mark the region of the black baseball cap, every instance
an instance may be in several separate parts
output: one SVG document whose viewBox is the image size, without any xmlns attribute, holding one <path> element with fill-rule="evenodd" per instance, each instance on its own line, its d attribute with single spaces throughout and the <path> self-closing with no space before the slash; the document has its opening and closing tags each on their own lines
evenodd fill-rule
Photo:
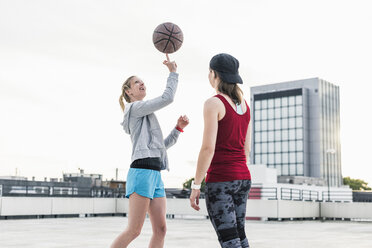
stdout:
<svg viewBox="0 0 372 248">
<path fill-rule="evenodd" d="M 241 84 L 243 83 L 242 79 L 239 74 L 238 70 L 239 66 L 239 61 L 234 57 L 228 54 L 224 53 L 221 53 L 216 55 L 211 59 L 210 64 L 210 68 L 213 70 L 217 71 L 220 78 L 223 82 L 228 83 L 234 84 L 238 83 Z"/>
</svg>

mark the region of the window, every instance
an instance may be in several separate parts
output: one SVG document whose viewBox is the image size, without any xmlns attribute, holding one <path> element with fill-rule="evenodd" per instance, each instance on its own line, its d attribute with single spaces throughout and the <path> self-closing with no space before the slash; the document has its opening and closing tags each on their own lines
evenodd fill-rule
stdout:
<svg viewBox="0 0 372 248">
<path fill-rule="evenodd" d="M 282 104 L 282 106 L 287 106 L 288 104 L 288 98 L 287 97 L 283 97 L 281 100 Z"/>
<path fill-rule="evenodd" d="M 288 150 L 288 142 L 287 141 L 283 141 L 282 144 L 282 150 L 283 152 L 287 152 Z"/>
<path fill-rule="evenodd" d="M 273 108 L 274 106 L 274 99 L 269 99 L 268 102 L 268 108 Z"/>
<path fill-rule="evenodd" d="M 261 153 L 267 153 L 267 149 L 268 151 L 267 147 L 267 143 L 262 143 L 261 148 Z"/>
<path fill-rule="evenodd" d="M 255 153 L 261 153 L 261 147 L 260 143 L 255 143 Z"/>
<path fill-rule="evenodd" d="M 296 116 L 302 116 L 302 105 L 298 105 L 300 106 L 296 106 Z"/>
<path fill-rule="evenodd" d="M 274 131 L 269 131 L 268 134 L 268 141 L 274 141 Z"/>
<path fill-rule="evenodd" d="M 288 119 L 282 119 L 282 129 L 287 129 L 288 127 Z"/>
<path fill-rule="evenodd" d="M 261 142 L 261 133 L 260 132 L 256 132 L 255 135 L 255 142 Z"/>
<path fill-rule="evenodd" d="M 262 132 L 261 135 L 262 142 L 267 142 L 267 132 Z"/>
<path fill-rule="evenodd" d="M 278 98 L 255 101 L 255 156 L 255 163 L 267 164 L 269 168 L 277 168 L 278 175 L 303 175 L 304 166 L 303 137 L 304 133 L 303 128 L 303 99 L 301 94 L 300 96 L 276 97 Z"/>
<path fill-rule="evenodd" d="M 289 154 L 289 162 L 292 163 L 296 163 L 296 153 L 292 152 Z"/>
<path fill-rule="evenodd" d="M 281 148 L 281 142 L 275 142 L 275 152 L 281 152 L 282 151 Z"/>
<path fill-rule="evenodd" d="M 275 118 L 278 118 L 276 119 L 281 118 L 281 108 L 275 108 Z"/>
<path fill-rule="evenodd" d="M 261 119 L 263 120 L 267 119 L 267 109 L 263 109 L 262 111 L 261 109 Z"/>
<path fill-rule="evenodd" d="M 296 95 L 296 104 L 298 105 L 302 105 L 302 95 L 298 95 L 297 97 Z"/>
<path fill-rule="evenodd" d="M 281 120 L 280 119 L 276 119 L 275 122 L 275 128 L 276 130 L 281 129 Z"/>
<path fill-rule="evenodd" d="M 296 138 L 298 139 L 302 139 L 303 138 L 303 134 L 302 129 L 296 129 Z"/>
<path fill-rule="evenodd" d="M 281 141 L 281 131 L 277 130 L 276 132 L 275 130 L 275 140 L 277 141 Z"/>
<path fill-rule="evenodd" d="M 301 117 L 297 117 L 296 120 L 296 127 L 302 127 L 303 121 L 302 123 L 302 118 Z"/>
<path fill-rule="evenodd" d="M 259 110 L 260 108 L 261 110 L 261 101 L 257 100 L 255 102 L 255 109 Z"/>
<path fill-rule="evenodd" d="M 273 153 L 274 151 L 274 142 L 269 142 L 268 145 L 268 151 L 269 153 Z"/>
<path fill-rule="evenodd" d="M 303 141 L 302 140 L 298 140 L 297 142 L 296 140 L 296 150 L 299 151 L 303 151 Z"/>
<path fill-rule="evenodd" d="M 296 153 L 297 161 L 297 162 L 302 163 L 303 161 L 303 152 L 298 152 Z"/>
<path fill-rule="evenodd" d="M 267 164 L 267 155 L 265 154 L 264 153 L 261 157 L 261 163 L 263 164 Z"/>
<path fill-rule="evenodd" d="M 282 108 L 281 111 L 282 109 L 281 113 L 283 118 L 289 117 L 288 116 L 288 108 Z"/>
<path fill-rule="evenodd" d="M 267 121 L 265 120 L 263 121 L 262 121 L 261 125 L 262 131 L 268 130 L 267 129 Z"/>
<path fill-rule="evenodd" d="M 261 122 L 259 121 L 255 121 L 255 131 L 260 131 L 261 129 Z"/>
<path fill-rule="evenodd" d="M 289 151 L 295 151 L 296 149 L 296 141 L 290 141 L 289 144 Z"/>
<path fill-rule="evenodd" d="M 288 153 L 282 153 L 282 162 L 284 163 L 288 163 L 289 160 Z"/>
<path fill-rule="evenodd" d="M 268 114 L 267 118 L 270 119 L 274 119 L 274 109 L 268 109 L 268 113 L 266 114 Z"/>
<path fill-rule="evenodd" d="M 257 164 L 261 163 L 261 155 L 257 154 L 255 156 L 255 163 Z"/>
<path fill-rule="evenodd" d="M 262 100 L 261 103 L 261 107 L 262 109 L 266 109 L 267 107 L 267 100 Z"/>
<path fill-rule="evenodd" d="M 269 154 L 268 157 L 268 163 L 270 164 L 274 164 L 274 154 Z"/>
<path fill-rule="evenodd" d="M 304 175 L 303 166 L 303 164 L 297 164 L 297 175 Z"/>
<path fill-rule="evenodd" d="M 255 113 L 255 120 L 261 120 L 261 111 L 260 110 L 256 110 Z"/>
<path fill-rule="evenodd" d="M 288 140 L 289 136 L 288 134 L 288 130 L 283 130 L 282 133 L 282 140 Z"/>
<path fill-rule="evenodd" d="M 268 130 L 274 130 L 274 120 L 268 120 Z"/>
<path fill-rule="evenodd" d="M 282 163 L 281 162 L 281 156 L 282 158 L 281 153 L 277 153 L 276 155 L 275 153 L 275 162 L 278 164 Z"/>
<path fill-rule="evenodd" d="M 281 105 L 281 99 L 280 98 L 276 98 L 275 101 L 275 107 L 280 107 Z"/>
</svg>

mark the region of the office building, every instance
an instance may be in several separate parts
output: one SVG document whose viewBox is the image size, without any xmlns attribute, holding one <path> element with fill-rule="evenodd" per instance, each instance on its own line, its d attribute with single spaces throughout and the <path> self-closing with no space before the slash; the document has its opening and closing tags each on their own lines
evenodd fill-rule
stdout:
<svg viewBox="0 0 372 248">
<path fill-rule="evenodd" d="M 252 149 L 251 163 L 258 164 L 265 164 L 270 168 L 276 168 L 278 177 L 302 177 L 323 179 L 332 186 L 342 186 L 342 181 L 340 147 L 340 108 L 339 87 L 319 78 L 311 78 L 302 80 L 251 87 L 252 135 Z"/>
</svg>

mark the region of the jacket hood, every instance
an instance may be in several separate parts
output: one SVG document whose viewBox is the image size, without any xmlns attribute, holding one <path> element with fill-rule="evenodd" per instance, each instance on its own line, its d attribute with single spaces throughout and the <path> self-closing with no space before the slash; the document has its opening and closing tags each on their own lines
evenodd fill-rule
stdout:
<svg viewBox="0 0 372 248">
<path fill-rule="evenodd" d="M 124 114 L 124 118 L 122 123 L 120 124 L 124 127 L 123 128 L 127 134 L 130 134 L 129 124 L 130 110 L 131 112 L 132 103 L 130 103 L 125 106 Z"/>
</svg>

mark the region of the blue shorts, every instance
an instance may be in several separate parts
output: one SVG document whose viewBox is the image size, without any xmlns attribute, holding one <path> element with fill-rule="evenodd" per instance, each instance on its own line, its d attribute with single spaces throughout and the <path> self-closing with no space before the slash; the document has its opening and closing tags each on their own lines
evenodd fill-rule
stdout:
<svg viewBox="0 0 372 248">
<path fill-rule="evenodd" d="M 128 172 L 126 184 L 126 197 L 129 198 L 129 196 L 135 192 L 139 195 L 152 199 L 166 196 L 163 182 L 161 178 L 161 174 L 159 171 L 148 169 L 130 168 Z"/>
</svg>

